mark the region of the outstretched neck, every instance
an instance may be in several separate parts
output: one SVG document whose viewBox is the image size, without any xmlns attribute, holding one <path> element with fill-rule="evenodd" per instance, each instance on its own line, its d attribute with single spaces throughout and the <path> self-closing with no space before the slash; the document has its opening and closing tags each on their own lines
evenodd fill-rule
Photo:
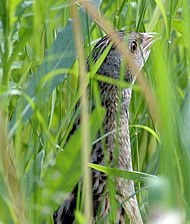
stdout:
<svg viewBox="0 0 190 224">
<path fill-rule="evenodd" d="M 110 163 L 112 166 L 114 163 L 114 158 L 119 161 L 117 163 L 118 168 L 127 169 L 131 170 L 132 166 L 131 161 L 127 161 L 131 151 L 130 146 L 130 138 L 128 125 L 129 113 L 129 106 L 131 98 L 132 90 L 131 88 L 120 89 L 116 86 L 105 84 L 100 84 L 102 104 L 106 109 L 106 116 L 104 122 L 104 132 L 109 135 L 106 140 L 107 144 L 108 153 L 110 157 Z M 117 143 L 119 146 L 119 153 L 116 157 L 117 152 L 115 151 Z"/>
<path fill-rule="evenodd" d="M 130 87 L 126 88 L 121 88 L 115 85 L 115 86 L 111 84 L 100 82 L 99 85 L 100 89 L 100 93 L 102 102 L 102 104 L 108 111 L 116 113 L 119 109 L 127 111 L 129 110 L 129 105 L 131 100 L 132 90 L 132 83 Z"/>
<path fill-rule="evenodd" d="M 111 166 L 116 165 L 119 169 L 132 171 L 132 160 L 131 155 L 130 136 L 128 124 L 129 116 L 129 105 L 131 100 L 132 88 L 128 88 L 120 90 L 114 86 L 108 85 L 105 87 L 104 85 L 104 91 L 101 91 L 102 101 L 103 106 L 106 108 L 106 116 L 104 122 L 105 133 L 108 134 L 106 138 L 106 143 L 109 160 Z M 116 197 L 119 203 L 123 204 L 123 207 L 129 218 L 133 224 L 141 224 L 143 223 L 135 194 L 134 183 L 132 180 L 125 179 L 125 178 L 118 177 L 115 179 L 116 183 L 116 189 L 117 195 Z M 129 200 L 125 201 L 127 197 Z"/>
</svg>

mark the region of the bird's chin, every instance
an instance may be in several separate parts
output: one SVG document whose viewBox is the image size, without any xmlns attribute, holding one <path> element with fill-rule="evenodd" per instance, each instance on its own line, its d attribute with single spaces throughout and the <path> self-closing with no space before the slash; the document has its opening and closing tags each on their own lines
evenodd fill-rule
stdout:
<svg viewBox="0 0 190 224">
<path fill-rule="evenodd" d="M 149 51 L 143 52 L 143 58 L 142 67 L 143 67 L 147 60 L 150 54 L 151 50 L 147 50 Z"/>
</svg>

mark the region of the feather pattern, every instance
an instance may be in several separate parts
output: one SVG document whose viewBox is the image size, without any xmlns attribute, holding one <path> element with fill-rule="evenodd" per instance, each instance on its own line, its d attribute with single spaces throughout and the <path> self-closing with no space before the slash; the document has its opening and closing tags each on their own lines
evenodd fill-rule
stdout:
<svg viewBox="0 0 190 224">
<path fill-rule="evenodd" d="M 102 106 L 106 108 L 106 114 L 103 125 L 104 133 L 107 134 L 105 140 L 105 150 L 101 141 L 96 142 L 93 146 L 91 157 L 92 163 L 98 164 L 103 166 L 108 164 L 112 167 L 116 167 L 120 169 L 133 171 L 131 154 L 130 137 L 128 124 L 129 116 L 129 104 L 131 99 L 132 87 L 120 89 L 115 85 L 113 85 L 100 81 L 98 82 L 99 86 Z M 115 223 L 125 223 L 125 215 L 127 215 L 131 224 L 143 224 L 135 193 L 134 181 L 119 177 L 115 178 L 116 194 L 116 199 L 121 206 L 118 209 L 118 216 Z M 111 210 L 107 182 L 107 176 L 103 173 L 97 170 L 92 171 L 93 196 L 94 222 L 98 219 L 105 217 Z M 141 69 L 149 55 L 150 51 L 151 41 L 150 35 L 145 33 L 136 33 L 132 32 L 126 35 L 124 31 L 118 31 L 119 36 L 121 41 L 125 41 L 127 38 L 128 48 L 134 55 L 134 59 L 137 66 Z M 115 46 L 113 43 L 107 55 L 97 73 L 116 79 L 120 79 L 120 73 L 122 60 L 122 56 Z M 73 223 L 75 222 L 74 211 L 76 207 L 76 200 L 78 189 L 77 185 L 70 196 L 58 210 L 54 214 L 54 224 Z M 107 46 L 111 43 L 110 34 L 104 37 L 97 43 L 92 51 L 92 63 L 90 63 L 90 56 L 87 60 L 86 67 L 89 72 L 91 66 L 95 63 L 105 50 Z M 125 80 L 130 83 L 133 84 L 136 78 L 132 68 L 126 67 L 125 74 Z M 79 117 L 75 123 L 71 135 L 75 131 L 80 121 Z M 100 133 L 96 136 L 100 138 Z"/>
</svg>

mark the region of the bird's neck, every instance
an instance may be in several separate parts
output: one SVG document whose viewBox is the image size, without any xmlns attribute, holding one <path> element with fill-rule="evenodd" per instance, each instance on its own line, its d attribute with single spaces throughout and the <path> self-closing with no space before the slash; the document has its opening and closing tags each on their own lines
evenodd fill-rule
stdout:
<svg viewBox="0 0 190 224">
<path fill-rule="evenodd" d="M 115 163 L 113 158 L 117 157 L 118 161 L 117 164 L 118 168 L 132 170 L 132 165 L 131 160 L 129 160 L 131 152 L 130 143 L 130 138 L 128 125 L 129 113 L 129 106 L 131 98 L 132 89 L 130 88 L 123 89 L 119 89 L 115 86 L 108 85 L 101 90 L 102 103 L 106 110 L 106 116 L 104 122 L 104 129 L 106 134 L 108 135 L 106 140 L 107 144 L 108 153 L 110 160 L 111 165 L 114 165 Z M 118 148 L 119 152 L 116 152 L 115 148 Z M 115 157 L 116 153 L 119 155 Z"/>
<path fill-rule="evenodd" d="M 100 83 L 100 92 L 102 100 L 102 104 L 106 109 L 109 113 L 111 115 L 115 117 L 116 117 L 117 113 L 121 113 L 123 114 L 127 113 L 128 114 L 130 101 L 131 99 L 132 92 L 132 88 L 119 88 L 110 84 L 105 84 L 105 82 L 102 86 Z M 128 120 L 128 115 L 127 117 Z"/>
</svg>

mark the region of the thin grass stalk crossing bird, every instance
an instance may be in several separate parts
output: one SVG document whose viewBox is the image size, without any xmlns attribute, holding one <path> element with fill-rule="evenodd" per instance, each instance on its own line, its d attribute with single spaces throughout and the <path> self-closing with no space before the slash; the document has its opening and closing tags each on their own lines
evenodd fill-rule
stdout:
<svg viewBox="0 0 190 224">
<path fill-rule="evenodd" d="M 132 86 L 136 79 L 137 74 L 135 69 L 127 64 L 124 70 L 124 79 L 130 86 L 126 88 L 122 88 L 102 81 L 98 82 L 100 93 L 102 106 L 106 108 L 106 114 L 103 125 L 103 128 L 106 135 L 105 142 L 107 155 L 105 155 L 105 151 L 101 142 L 97 142 L 93 145 L 91 157 L 91 162 L 102 166 L 106 165 L 105 158 L 108 158 L 110 166 L 113 166 L 123 170 L 133 171 L 132 164 L 130 138 L 128 122 L 129 118 L 129 107 L 132 91 Z M 118 213 L 116 223 L 126 223 L 126 215 L 132 224 L 141 224 L 143 223 L 135 193 L 134 182 L 125 178 L 115 177 L 116 196 L 115 196 L 120 205 L 121 205 L 117 212 Z M 135 65 L 139 71 L 141 70 L 149 56 L 152 44 L 157 40 L 157 33 L 138 33 L 134 32 L 126 33 L 123 31 L 118 31 L 118 34 L 121 40 L 127 43 L 129 52 L 131 52 Z M 107 184 L 107 178 L 105 174 L 97 170 L 93 170 L 92 173 L 92 185 L 93 198 L 94 222 L 99 218 L 104 218 L 111 211 L 110 202 Z M 107 55 L 97 73 L 109 77 L 119 80 L 121 77 L 121 69 L 123 62 L 123 57 L 114 44 L 113 43 Z M 69 224 L 74 222 L 75 218 L 74 214 L 76 207 L 77 194 L 78 190 L 78 184 L 63 205 L 54 213 L 54 224 Z M 87 70 L 89 71 L 91 67 L 100 57 L 105 50 L 111 43 L 110 35 L 106 35 L 97 43 L 92 51 L 92 57 L 87 58 Z M 79 119 L 77 119 L 73 128 L 71 134 L 76 130 L 79 123 Z M 115 161 L 115 154 L 118 155 Z M 116 143 L 118 152 L 116 153 Z M 119 111 L 119 120 L 118 117 L 118 109 Z M 116 160 L 117 164 L 113 164 Z"/>
</svg>

